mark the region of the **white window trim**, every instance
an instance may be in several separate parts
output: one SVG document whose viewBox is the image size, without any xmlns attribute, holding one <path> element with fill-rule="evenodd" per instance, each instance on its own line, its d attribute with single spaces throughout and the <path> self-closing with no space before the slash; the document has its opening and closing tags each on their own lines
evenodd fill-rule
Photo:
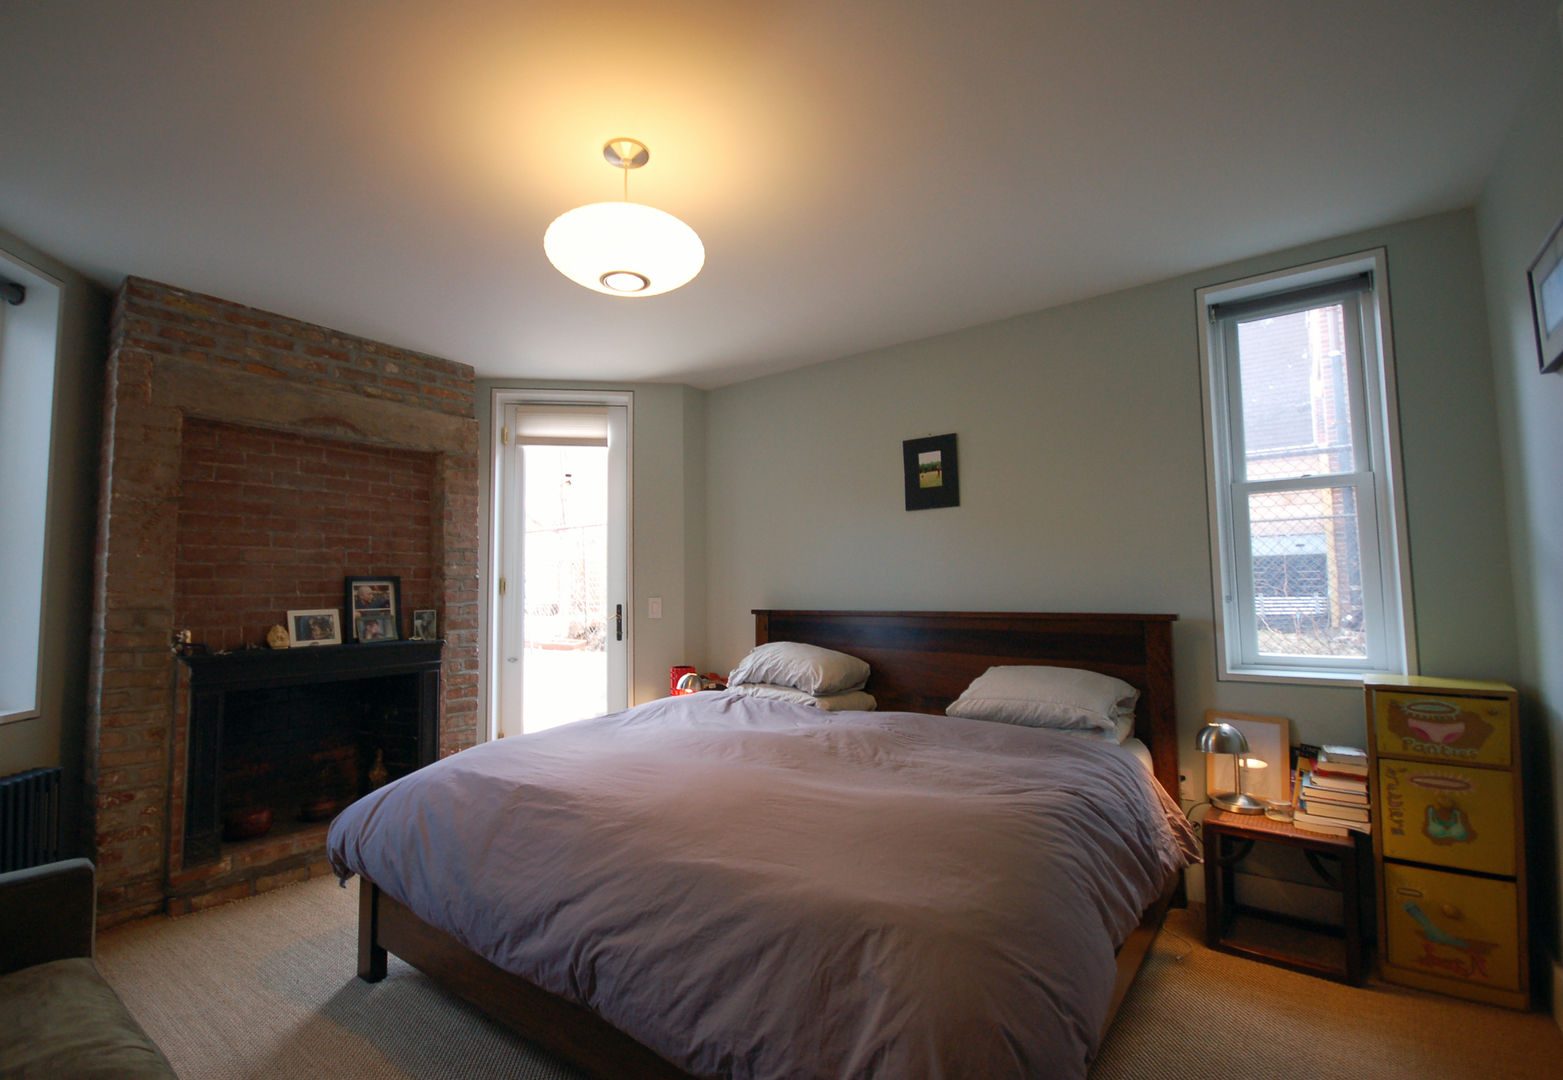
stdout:
<svg viewBox="0 0 1563 1080">
<path fill-rule="evenodd" d="M 3 412 L 20 409 L 27 415 L 26 424 L 8 422 L 0 426 L 0 462 L 25 460 L 33 470 L 24 477 L 20 471 L 8 476 L 5 511 L 25 534 L 9 532 L 0 540 L 0 558 L 5 564 L 6 591 L 15 601 L 12 615 L 18 631 L 30 639 L 25 645 L 19 640 L 13 647 L 0 696 L 0 726 L 41 716 L 40 693 L 43 679 L 45 623 L 48 617 L 46 579 L 50 558 L 49 516 L 53 487 L 50 469 L 57 403 L 55 389 L 63 304 L 62 281 L 8 251 L 0 250 L 0 274 L 28 289 L 23 307 L 12 308 L 0 324 L 0 349 L 23 341 L 23 347 L 10 362 L 26 365 L 26 377 L 8 380 Z M 13 498 L 12 486 L 21 483 L 20 499 Z"/>
<path fill-rule="evenodd" d="M 1365 672 L 1416 673 L 1418 663 L 1401 460 L 1389 284 L 1386 250 L 1376 249 L 1198 289 L 1195 294 L 1202 379 L 1216 649 L 1219 680 L 1309 684 L 1359 682 Z M 1231 423 L 1225 374 L 1217 369 L 1209 310 L 1213 305 L 1251 299 L 1325 283 L 1365 272 L 1372 275 L 1374 302 L 1362 305 L 1363 335 L 1377 344 L 1377 373 L 1365 372 L 1363 411 L 1372 430 L 1367 443 L 1383 459 L 1372 462 L 1371 495 L 1379 528 L 1376 548 L 1363 554 L 1377 558 L 1384 592 L 1385 642 L 1389 653 L 1374 668 L 1357 665 L 1346 669 L 1316 660 L 1281 665 L 1243 661 L 1238 635 L 1229 632 L 1230 596 L 1237 596 L 1237 561 L 1233 555 L 1232 512 L 1229 502 L 1231 463 L 1224 457 L 1232 443 L 1230 437 L 1217 438 L 1213 425 Z"/>
</svg>

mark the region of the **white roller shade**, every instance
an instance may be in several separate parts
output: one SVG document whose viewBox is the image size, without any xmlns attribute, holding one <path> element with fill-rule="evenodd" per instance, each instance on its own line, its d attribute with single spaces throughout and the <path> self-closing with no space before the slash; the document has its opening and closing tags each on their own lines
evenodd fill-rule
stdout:
<svg viewBox="0 0 1563 1080">
<path fill-rule="evenodd" d="M 608 415 L 605 407 L 564 405 L 525 405 L 516 411 L 514 439 L 518 445 L 553 445 L 608 446 Z"/>
</svg>

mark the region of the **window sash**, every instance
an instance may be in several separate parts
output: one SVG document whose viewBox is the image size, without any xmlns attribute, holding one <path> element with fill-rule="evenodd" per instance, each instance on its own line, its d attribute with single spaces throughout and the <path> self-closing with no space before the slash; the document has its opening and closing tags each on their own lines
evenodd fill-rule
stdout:
<svg viewBox="0 0 1563 1080">
<path fill-rule="evenodd" d="M 1246 437 L 1243 420 L 1243 397 L 1241 381 L 1241 355 L 1238 340 L 1238 326 L 1243 323 L 1340 304 L 1343 311 L 1343 335 L 1345 351 L 1348 415 L 1354 472 L 1372 469 L 1371 438 L 1365 403 L 1366 382 L 1363 352 L 1363 306 L 1373 302 L 1372 295 L 1359 287 L 1348 294 L 1335 289 L 1318 300 L 1281 302 L 1256 309 L 1246 308 L 1237 315 L 1217 318 L 1224 370 L 1228 383 L 1226 411 L 1230 452 L 1227 475 L 1234 478 L 1247 475 Z M 1351 473 L 1315 473 L 1308 477 L 1345 476 Z"/>
<path fill-rule="evenodd" d="M 1385 600 L 1382 583 L 1375 477 L 1366 472 L 1347 476 L 1334 476 L 1321 481 L 1305 480 L 1231 483 L 1231 552 L 1230 613 L 1236 616 L 1235 627 L 1229 624 L 1227 634 L 1236 633 L 1236 659 L 1243 668 L 1282 665 L 1311 671 L 1384 670 L 1389 658 Z M 1355 494 L 1358 555 L 1361 563 L 1362 595 L 1366 657 L 1292 655 L 1262 652 L 1260 648 L 1253 561 L 1254 536 L 1250 516 L 1250 495 L 1255 493 L 1329 491 L 1346 488 Z"/>
</svg>

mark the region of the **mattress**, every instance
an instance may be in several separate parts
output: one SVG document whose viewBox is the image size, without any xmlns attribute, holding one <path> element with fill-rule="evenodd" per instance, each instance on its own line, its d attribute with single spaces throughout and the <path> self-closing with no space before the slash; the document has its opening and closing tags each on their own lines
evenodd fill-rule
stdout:
<svg viewBox="0 0 1563 1080">
<path fill-rule="evenodd" d="M 803 1078 L 1083 1077 L 1095 1053 L 1116 977 L 1114 953 L 1172 873 L 1195 857 L 1195 842 L 1185 820 L 1132 752 L 1112 744 L 1032 728 L 913 713 L 828 712 L 757 698 L 697 693 L 473 748 L 390 784 L 350 806 L 330 828 L 329 855 L 338 875 L 363 874 L 419 916 L 503 968 L 592 1011 L 696 1077 Z"/>
</svg>

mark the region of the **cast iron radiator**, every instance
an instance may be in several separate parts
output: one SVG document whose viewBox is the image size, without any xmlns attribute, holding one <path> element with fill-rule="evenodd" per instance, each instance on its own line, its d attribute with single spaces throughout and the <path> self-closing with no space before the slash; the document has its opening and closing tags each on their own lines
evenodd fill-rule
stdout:
<svg viewBox="0 0 1563 1080">
<path fill-rule="evenodd" d="M 59 858 L 59 806 L 62 769 L 57 767 L 26 770 L 0 779 L 0 873 L 53 862 Z"/>
</svg>

